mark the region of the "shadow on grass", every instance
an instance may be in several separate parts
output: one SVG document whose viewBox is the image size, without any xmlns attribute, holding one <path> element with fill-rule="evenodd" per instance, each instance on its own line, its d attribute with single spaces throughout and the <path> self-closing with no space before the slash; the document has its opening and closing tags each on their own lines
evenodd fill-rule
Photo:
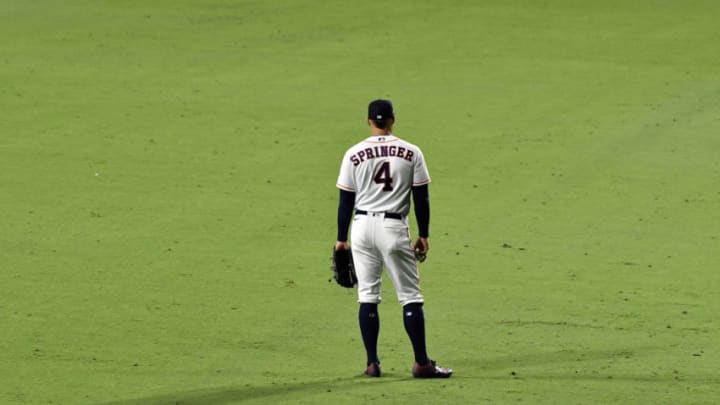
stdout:
<svg viewBox="0 0 720 405">
<path fill-rule="evenodd" d="M 456 370 L 451 380 L 528 380 L 551 381 L 580 381 L 585 380 L 628 381 L 653 383 L 686 382 L 698 384 L 720 384 L 720 376 L 712 375 L 701 378 L 679 375 L 631 375 L 619 373 L 614 375 L 608 370 L 596 373 L 582 365 L 584 361 L 607 360 L 625 358 L 641 357 L 661 349 L 645 347 L 638 348 L 598 351 L 591 352 L 566 350 L 525 355 L 510 355 L 487 359 L 475 359 L 467 358 L 459 360 L 450 365 Z M 101 405 L 216 405 L 257 400 L 269 401 L 280 400 L 286 396 L 295 398 L 299 394 L 320 394 L 326 392 L 341 391 L 364 384 L 382 384 L 406 382 L 414 379 L 407 374 L 384 373 L 381 379 L 369 379 L 363 375 L 303 382 L 283 383 L 275 383 L 268 385 L 218 387 L 210 389 L 191 390 L 134 399 L 106 402 Z M 566 367 L 562 370 L 543 372 L 522 370 L 526 367 L 542 365 L 556 365 L 577 362 L 577 367 Z M 508 370 L 508 375 L 497 375 L 502 370 Z M 576 368 L 575 372 L 568 372 L 567 368 Z"/>
<path fill-rule="evenodd" d="M 263 399 L 270 401 L 273 397 L 279 397 L 310 392 L 316 393 L 339 391 L 351 385 L 356 388 L 354 384 L 366 382 L 376 384 L 389 383 L 413 379 L 409 377 L 395 377 L 391 374 L 385 374 L 381 379 L 369 379 L 364 376 L 358 376 L 320 380 L 307 382 L 300 382 L 276 384 L 257 386 L 246 386 L 220 387 L 212 389 L 192 390 L 175 393 L 157 395 L 134 399 L 105 402 L 101 405 L 145 405 L 149 404 L 158 405 L 215 405 Z"/>
</svg>

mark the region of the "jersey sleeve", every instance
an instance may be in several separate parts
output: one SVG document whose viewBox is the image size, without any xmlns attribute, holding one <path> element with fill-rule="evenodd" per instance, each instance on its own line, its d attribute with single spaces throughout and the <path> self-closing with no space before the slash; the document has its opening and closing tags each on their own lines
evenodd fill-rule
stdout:
<svg viewBox="0 0 720 405">
<path fill-rule="evenodd" d="M 417 152 L 417 157 L 414 161 L 413 186 L 417 186 L 426 184 L 430 183 L 431 179 L 428 171 L 424 156 L 421 150 L 418 147 Z"/>
<path fill-rule="evenodd" d="M 351 192 L 355 192 L 355 185 L 352 168 L 353 166 L 348 151 L 345 155 L 341 163 L 339 175 L 337 181 L 336 186 L 340 189 Z"/>
</svg>

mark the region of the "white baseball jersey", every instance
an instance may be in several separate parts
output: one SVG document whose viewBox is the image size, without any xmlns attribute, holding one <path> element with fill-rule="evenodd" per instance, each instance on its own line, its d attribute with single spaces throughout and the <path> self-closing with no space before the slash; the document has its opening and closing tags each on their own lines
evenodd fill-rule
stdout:
<svg viewBox="0 0 720 405">
<path fill-rule="evenodd" d="M 388 212 L 408 215 L 410 208 L 410 187 L 426 184 L 431 181 L 425 161 L 420 148 L 392 135 L 384 135 L 370 137 L 352 147 L 344 154 L 336 187 L 356 193 L 356 209 L 372 212 Z"/>
</svg>

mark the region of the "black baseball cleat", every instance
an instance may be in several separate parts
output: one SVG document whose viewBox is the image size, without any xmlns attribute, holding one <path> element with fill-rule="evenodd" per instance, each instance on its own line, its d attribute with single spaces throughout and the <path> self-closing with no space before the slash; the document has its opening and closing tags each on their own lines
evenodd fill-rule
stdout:
<svg viewBox="0 0 720 405">
<path fill-rule="evenodd" d="M 425 365 L 421 365 L 416 362 L 413 367 L 412 371 L 413 377 L 418 378 L 449 378 L 452 374 L 452 369 L 437 366 L 435 361 L 432 360 Z"/>
<path fill-rule="evenodd" d="M 369 377 L 380 377 L 381 375 L 381 367 L 379 362 L 374 362 L 369 364 L 364 372 L 365 375 Z"/>
</svg>

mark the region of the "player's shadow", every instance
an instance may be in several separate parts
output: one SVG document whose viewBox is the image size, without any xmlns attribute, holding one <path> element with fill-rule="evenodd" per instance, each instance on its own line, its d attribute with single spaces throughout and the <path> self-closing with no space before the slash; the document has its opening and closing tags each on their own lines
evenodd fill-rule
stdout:
<svg viewBox="0 0 720 405">
<path fill-rule="evenodd" d="M 629 357 L 640 357 L 661 349 L 647 347 L 587 352 L 568 350 L 521 355 L 510 355 L 491 358 L 472 358 L 456 359 L 451 366 L 456 370 L 452 380 L 508 380 L 512 379 L 576 381 L 587 380 L 606 380 L 610 379 L 643 382 L 657 382 L 664 383 L 676 380 L 709 383 L 720 383 L 720 377 L 716 375 L 709 375 L 700 379 L 679 375 L 634 375 L 620 374 L 614 375 L 596 374 L 584 369 L 583 362 L 589 361 Z M 237 386 L 187 391 L 126 400 L 107 402 L 102 405 L 178 405 L 216 405 L 257 400 L 268 402 L 274 398 L 280 400 L 284 397 L 295 398 L 306 393 L 311 395 L 344 390 L 350 387 L 356 388 L 358 384 L 380 384 L 395 383 L 412 380 L 411 376 L 385 373 L 381 379 L 369 379 L 363 376 L 355 376 L 304 382 L 280 383 L 258 386 Z M 569 364 L 564 371 L 561 367 L 554 373 L 527 371 L 526 367 L 563 363 Z M 508 375 L 497 375 L 506 369 Z"/>
<path fill-rule="evenodd" d="M 390 383 L 410 379 L 410 377 L 403 378 L 384 373 L 384 377 L 380 379 L 369 379 L 364 376 L 358 376 L 321 380 L 309 382 L 283 383 L 274 383 L 269 385 L 237 387 L 220 387 L 212 389 L 192 390 L 183 392 L 159 395 L 133 399 L 105 402 L 101 405 L 175 405 L 179 404 L 186 405 L 215 405 L 256 400 L 268 401 L 274 397 L 295 397 L 299 394 L 308 393 L 319 394 L 325 392 L 339 391 L 352 385 L 351 383 L 359 383 L 363 382 L 377 384 Z"/>
</svg>

